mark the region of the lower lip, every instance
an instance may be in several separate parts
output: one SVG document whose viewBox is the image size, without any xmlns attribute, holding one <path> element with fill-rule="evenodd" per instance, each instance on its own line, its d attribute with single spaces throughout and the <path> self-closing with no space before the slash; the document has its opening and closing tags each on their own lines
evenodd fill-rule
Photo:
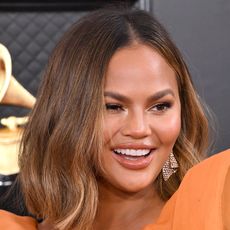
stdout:
<svg viewBox="0 0 230 230">
<path fill-rule="evenodd" d="M 143 169 L 147 167 L 151 162 L 153 158 L 153 151 L 155 150 L 152 150 L 150 154 L 146 157 L 138 157 L 134 159 L 128 159 L 122 155 L 115 154 L 114 151 L 112 154 L 113 158 L 122 166 L 125 168 L 135 170 Z"/>
</svg>

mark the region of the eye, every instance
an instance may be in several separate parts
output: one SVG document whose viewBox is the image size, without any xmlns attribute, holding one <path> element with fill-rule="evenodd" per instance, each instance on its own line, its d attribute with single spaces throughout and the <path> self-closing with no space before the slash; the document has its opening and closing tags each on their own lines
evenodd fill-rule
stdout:
<svg viewBox="0 0 230 230">
<path fill-rule="evenodd" d="M 116 112 L 123 111 L 124 110 L 122 106 L 123 105 L 116 104 L 109 103 L 105 104 L 105 106 L 107 111 Z"/>
<path fill-rule="evenodd" d="M 159 103 L 150 108 L 151 110 L 159 112 L 163 112 L 169 109 L 172 105 L 172 104 L 168 102 L 163 102 L 165 103 Z"/>
</svg>

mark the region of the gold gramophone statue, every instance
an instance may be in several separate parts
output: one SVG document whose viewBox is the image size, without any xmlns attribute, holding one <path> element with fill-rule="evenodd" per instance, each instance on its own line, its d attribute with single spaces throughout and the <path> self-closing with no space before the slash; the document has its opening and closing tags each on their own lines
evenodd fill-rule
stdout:
<svg viewBox="0 0 230 230">
<path fill-rule="evenodd" d="M 23 126 L 27 121 L 27 117 L 11 117 L 7 118 L 1 118 L 0 122 L 5 127 L 0 129 L 0 175 L 9 175 L 18 173 L 19 170 L 17 160 L 18 162 L 18 157 L 19 145 L 21 138 L 23 130 Z M 28 108 L 32 108 L 35 102 L 35 98 L 21 85 L 20 85 L 12 75 L 12 66 L 11 57 L 7 49 L 4 45 L 0 44 L 0 104 L 8 104 L 15 105 Z"/>
</svg>

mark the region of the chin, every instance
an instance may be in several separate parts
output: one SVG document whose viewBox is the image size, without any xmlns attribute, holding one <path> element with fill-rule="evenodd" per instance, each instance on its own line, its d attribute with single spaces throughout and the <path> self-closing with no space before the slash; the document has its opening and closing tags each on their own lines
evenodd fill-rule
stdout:
<svg viewBox="0 0 230 230">
<path fill-rule="evenodd" d="M 132 187 L 120 189 L 123 193 L 131 194 L 135 194 L 144 192 L 145 191 L 149 188 L 153 186 L 152 183 L 150 187 L 150 185 L 145 187 L 141 186 Z"/>
<path fill-rule="evenodd" d="M 123 191 L 129 193 L 138 193 L 143 192 L 149 189 L 153 189 L 153 183 L 155 183 L 151 181 L 150 183 L 145 183 L 131 184 L 124 186 L 123 187 Z"/>
<path fill-rule="evenodd" d="M 115 182 L 111 184 L 115 189 L 125 193 L 138 193 L 143 192 L 149 189 L 151 190 L 153 189 L 153 185 L 156 177 L 155 177 L 148 175 L 138 175 L 131 177 L 124 176 L 123 175 L 122 180 L 116 180 L 112 181 Z"/>
</svg>

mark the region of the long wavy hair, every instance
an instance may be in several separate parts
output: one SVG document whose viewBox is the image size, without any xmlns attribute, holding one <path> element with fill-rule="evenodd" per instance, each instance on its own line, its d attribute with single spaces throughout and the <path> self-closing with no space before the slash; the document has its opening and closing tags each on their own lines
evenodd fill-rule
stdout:
<svg viewBox="0 0 230 230">
<path fill-rule="evenodd" d="M 181 104 L 181 131 L 174 147 L 174 153 L 180 167 L 177 172 L 165 183 L 160 173 L 155 183 L 158 189 L 159 195 L 166 200 L 175 192 L 187 170 L 197 163 L 202 155 L 206 152 L 208 141 L 209 132 L 207 119 L 200 103 L 198 95 L 194 89 L 188 69 L 180 53 L 161 24 L 153 17 L 141 10 L 119 9 L 101 9 L 90 14 L 77 21 L 63 37 L 57 45 L 50 57 L 38 95 L 37 100 L 24 133 L 20 157 L 20 179 L 26 204 L 30 212 L 38 218 L 47 218 L 53 223 L 55 228 L 62 230 L 76 228 L 80 230 L 91 229 L 97 211 L 98 199 L 98 191 L 96 175 L 101 166 L 100 161 L 100 155 L 103 145 L 102 125 L 104 105 L 103 90 L 105 76 L 110 59 L 117 50 L 130 45 L 134 42 L 148 45 L 161 54 L 168 63 L 174 70 L 176 74 Z"/>
</svg>

